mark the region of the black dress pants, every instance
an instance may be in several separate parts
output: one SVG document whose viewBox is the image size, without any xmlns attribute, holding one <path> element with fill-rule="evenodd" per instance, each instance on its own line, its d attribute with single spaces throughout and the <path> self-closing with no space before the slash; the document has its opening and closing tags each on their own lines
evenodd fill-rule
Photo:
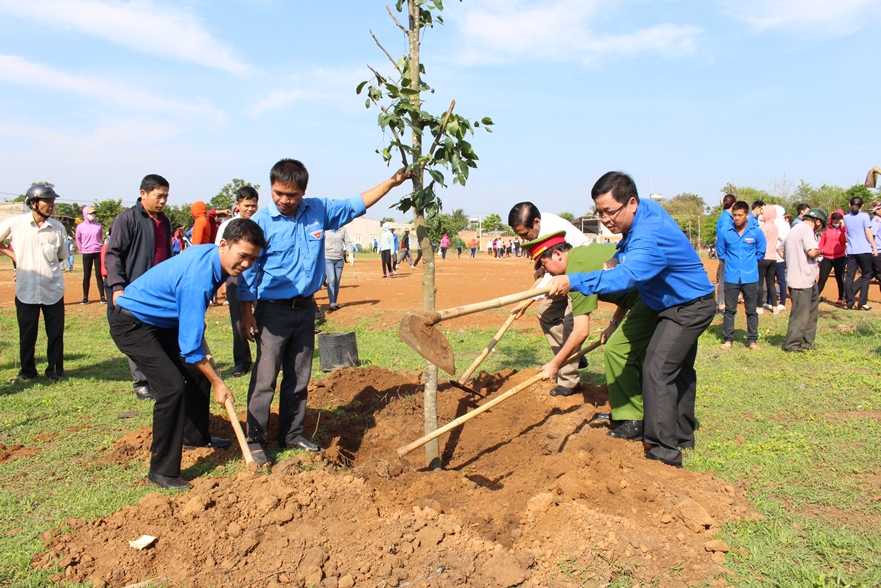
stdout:
<svg viewBox="0 0 881 588">
<path fill-rule="evenodd" d="M 89 296 L 91 276 L 92 270 L 94 265 L 96 281 L 99 294 L 101 300 L 104 300 L 104 283 L 100 268 L 100 253 L 93 254 L 82 254 L 83 270 L 84 274 L 83 279 L 83 299 L 88 300 Z"/>
<path fill-rule="evenodd" d="M 15 300 L 17 319 L 19 330 L 20 364 L 19 376 L 33 378 L 38 376 L 35 361 L 35 345 L 37 339 L 40 313 L 42 310 L 47 337 L 47 363 L 46 376 L 52 375 L 63 376 L 64 371 L 63 362 L 64 346 L 63 342 L 64 326 L 64 298 L 53 304 L 33 304 L 23 303 L 16 296 Z"/>
<path fill-rule="evenodd" d="M 154 408 L 150 471 L 169 477 L 179 477 L 183 444 L 202 445 L 209 443 L 208 426 L 210 383 L 195 365 L 186 363 L 180 355 L 177 328 L 159 328 L 141 321 L 120 307 L 115 307 L 110 320 L 110 334 L 120 351 L 133 359 L 146 375 L 156 396 Z"/>
<path fill-rule="evenodd" d="M 668 308 L 658 313 L 658 323 L 648 347 L 643 372 L 644 428 L 644 443 L 649 446 L 648 454 L 678 465 L 682 460 L 681 448 L 694 448 L 696 381 L 695 363 L 698 338 L 712 322 L 715 314 L 715 300 L 710 296 L 685 305 Z"/>
<path fill-rule="evenodd" d="M 863 254 L 850 254 L 846 256 L 845 279 L 846 280 L 845 291 L 847 308 L 851 308 L 855 305 L 861 307 L 868 304 L 868 292 L 873 272 L 873 257 L 871 253 Z M 856 278 L 857 271 L 861 272 L 858 281 Z"/>
</svg>

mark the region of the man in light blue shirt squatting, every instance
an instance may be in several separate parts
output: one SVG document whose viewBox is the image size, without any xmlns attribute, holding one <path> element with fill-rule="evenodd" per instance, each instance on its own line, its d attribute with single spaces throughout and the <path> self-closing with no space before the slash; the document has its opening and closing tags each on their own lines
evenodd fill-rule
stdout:
<svg viewBox="0 0 881 588">
<path fill-rule="evenodd" d="M 748 202 L 738 201 L 732 207 L 733 224 L 717 235 L 717 249 L 726 259 L 724 282 L 726 305 L 723 322 L 723 350 L 731 349 L 734 336 L 734 318 L 737 311 L 738 294 L 743 293 L 745 310 L 747 318 L 747 346 L 752 350 L 758 350 L 758 315 L 756 309 L 758 303 L 759 281 L 759 261 L 764 259 L 766 251 L 766 240 L 763 232 L 759 227 L 748 227 L 748 217 L 754 217 L 750 212 Z"/>
<path fill-rule="evenodd" d="M 230 276 L 238 276 L 255 262 L 265 244 L 263 232 L 252 220 L 236 219 L 229 224 L 220 245 L 208 244 L 189 248 L 180 254 L 150 269 L 125 288 L 125 292 L 117 298 L 110 320 L 110 333 L 118 348 L 142 369 L 156 395 L 153 419 L 153 433 L 148 481 L 164 488 L 185 489 L 190 485 L 180 477 L 181 454 L 184 438 L 207 428 L 209 388 L 214 385 L 214 399 L 221 405 L 233 397 L 221 378 L 204 339 L 205 313 L 219 286 Z M 212 446 L 229 445 L 229 440 L 212 439 Z"/>
<path fill-rule="evenodd" d="M 266 451 L 270 409 L 279 370 L 284 369 L 280 388 L 278 444 L 282 448 L 302 448 L 316 453 L 324 450 L 302 435 L 315 340 L 314 331 L 315 304 L 313 297 L 325 280 L 324 230 L 338 229 L 358 216 L 411 176 L 403 170 L 368 191 L 345 200 L 304 198 L 309 178 L 308 172 L 302 162 L 284 158 L 273 166 L 270 176 L 272 202 L 251 217 L 265 232 L 267 245 L 254 267 L 243 273 L 240 279 L 238 295 L 242 305 L 242 328 L 248 340 L 257 340 L 257 357 L 251 376 L 248 398 L 248 441 L 255 462 L 262 466 L 271 464 Z M 252 302 L 256 299 L 256 309 L 252 311 Z"/>
<path fill-rule="evenodd" d="M 694 367 L 698 338 L 711 323 L 715 312 L 714 289 L 699 257 L 677 224 L 657 202 L 640 200 L 635 184 L 629 176 L 621 172 L 608 172 L 597 181 L 591 192 L 600 219 L 609 230 L 623 235 L 614 258 L 608 262 L 609 269 L 587 273 L 577 273 L 553 278 L 550 284 L 552 296 L 564 296 L 572 289 L 585 295 L 619 293 L 636 288 L 643 302 L 658 313 L 658 324 L 647 349 L 642 381 L 644 404 L 644 441 L 648 448 L 646 458 L 681 468 L 682 456 L 680 448 L 694 448 L 696 377 Z"/>
</svg>

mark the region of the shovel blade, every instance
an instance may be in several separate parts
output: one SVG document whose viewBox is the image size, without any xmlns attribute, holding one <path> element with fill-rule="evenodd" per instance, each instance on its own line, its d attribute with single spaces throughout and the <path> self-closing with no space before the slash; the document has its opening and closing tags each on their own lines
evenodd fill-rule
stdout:
<svg viewBox="0 0 881 588">
<path fill-rule="evenodd" d="M 433 326 L 426 325 L 424 318 L 419 315 L 410 313 L 404 316 L 400 324 L 398 334 L 399 338 L 425 359 L 436 365 L 451 375 L 455 375 L 455 368 L 453 352 L 447 339 L 440 330 Z"/>
</svg>

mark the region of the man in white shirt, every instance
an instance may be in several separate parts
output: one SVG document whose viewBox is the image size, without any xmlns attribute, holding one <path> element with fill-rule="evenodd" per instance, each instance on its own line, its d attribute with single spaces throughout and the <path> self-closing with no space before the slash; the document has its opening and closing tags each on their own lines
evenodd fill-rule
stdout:
<svg viewBox="0 0 881 588">
<path fill-rule="evenodd" d="M 565 231 L 565 241 L 574 247 L 590 245 L 590 241 L 579 229 L 563 218 L 551 213 L 542 213 L 532 202 L 522 202 L 515 205 L 509 213 L 508 222 L 514 232 L 523 240 L 530 241 L 561 231 Z M 573 321 L 571 306 L 568 297 L 547 298 L 543 296 L 536 311 L 539 323 L 555 356 L 572 333 Z M 550 391 L 551 396 L 568 396 L 575 393 L 579 384 L 578 362 L 571 362 L 562 366 L 557 373 L 557 386 Z M 547 284 L 552 277 L 537 266 L 535 271 L 544 275 L 539 287 Z M 512 312 L 522 313 L 528 304 L 521 303 Z M 585 360 L 581 367 L 586 367 Z"/>
<path fill-rule="evenodd" d="M 47 358 L 48 364 L 45 375 L 53 383 L 60 381 L 63 375 L 64 292 L 63 265 L 69 254 L 67 231 L 63 225 L 55 219 L 50 218 L 54 211 L 56 194 L 50 185 L 35 184 L 26 193 L 25 202 L 28 212 L 5 220 L 0 225 L 0 242 L 10 240 L 10 247 L 0 246 L 0 253 L 9 257 L 16 263 L 15 303 L 19 328 L 20 360 L 21 366 L 18 375 L 9 381 L 13 384 L 38 377 L 35 361 L 35 347 L 41 310 L 44 318 L 47 337 Z"/>
</svg>

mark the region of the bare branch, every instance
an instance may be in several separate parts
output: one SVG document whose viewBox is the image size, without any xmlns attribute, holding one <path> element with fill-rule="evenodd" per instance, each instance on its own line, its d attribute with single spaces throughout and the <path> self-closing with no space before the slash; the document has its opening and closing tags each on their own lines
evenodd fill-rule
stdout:
<svg viewBox="0 0 881 588">
<path fill-rule="evenodd" d="M 400 30 L 402 30 L 407 35 L 408 31 L 397 19 L 387 4 L 386 8 L 390 16 Z"/>
<path fill-rule="evenodd" d="M 382 45 L 372 31 L 369 31 L 371 35 L 378 47 L 382 50 L 398 72 L 400 74 L 403 76 L 403 72 L 398 66 L 396 61 L 392 57 L 389 53 Z"/>
<path fill-rule="evenodd" d="M 450 117 L 455 106 L 455 100 L 453 100 L 446 113 L 444 117 L 440 128 L 431 147 L 428 152 L 429 160 L 443 135 L 448 121 Z"/>
</svg>

